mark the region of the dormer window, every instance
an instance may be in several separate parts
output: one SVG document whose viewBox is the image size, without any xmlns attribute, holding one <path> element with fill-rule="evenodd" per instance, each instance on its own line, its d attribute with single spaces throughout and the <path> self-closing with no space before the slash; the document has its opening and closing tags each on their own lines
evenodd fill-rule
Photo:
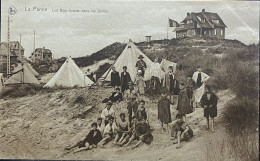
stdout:
<svg viewBox="0 0 260 161">
<path fill-rule="evenodd" d="M 190 24 L 194 22 L 191 20 L 187 20 L 187 24 Z"/>
<path fill-rule="evenodd" d="M 213 23 L 219 24 L 219 20 L 212 20 Z"/>
<path fill-rule="evenodd" d="M 205 18 L 202 18 L 201 21 L 203 23 L 205 23 Z"/>
<path fill-rule="evenodd" d="M 180 28 L 184 28 L 184 24 L 182 24 L 181 23 Z"/>
</svg>

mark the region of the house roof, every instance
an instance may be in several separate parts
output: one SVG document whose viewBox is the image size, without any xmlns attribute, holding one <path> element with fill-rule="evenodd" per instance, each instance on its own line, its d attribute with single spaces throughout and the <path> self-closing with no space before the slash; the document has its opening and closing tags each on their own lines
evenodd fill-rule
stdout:
<svg viewBox="0 0 260 161">
<path fill-rule="evenodd" d="M 49 49 L 43 48 L 36 48 L 35 51 L 36 52 L 47 54 L 52 54 L 52 53 Z"/>
<path fill-rule="evenodd" d="M 15 49 L 19 50 L 19 45 L 20 45 L 19 41 L 10 41 L 10 47 L 11 49 Z M 1 45 L 3 45 L 7 48 L 8 47 L 8 43 L 6 42 L 2 42 Z M 25 50 L 24 49 L 21 44 L 21 50 Z"/>
<path fill-rule="evenodd" d="M 174 31 L 179 31 L 191 29 L 191 27 L 190 24 L 186 24 L 187 20 L 192 20 L 197 22 L 198 28 L 206 28 L 223 27 L 227 27 L 217 13 L 205 12 L 200 12 L 196 13 L 192 12 L 193 13 L 188 13 L 187 16 L 181 23 L 185 23 L 184 28 L 177 27 Z M 219 20 L 219 23 L 216 23 L 211 20 Z M 205 21 L 203 24 L 202 19 L 205 19 Z M 192 27 L 192 28 L 196 27 L 193 25 L 194 27 Z"/>
</svg>

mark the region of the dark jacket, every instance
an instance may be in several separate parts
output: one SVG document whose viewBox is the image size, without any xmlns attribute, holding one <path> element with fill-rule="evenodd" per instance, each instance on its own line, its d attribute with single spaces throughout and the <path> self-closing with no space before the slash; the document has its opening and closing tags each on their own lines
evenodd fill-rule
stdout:
<svg viewBox="0 0 260 161">
<path fill-rule="evenodd" d="M 84 143 L 88 142 L 90 145 L 94 145 L 92 144 L 96 145 L 102 140 L 102 136 L 100 131 L 97 129 L 97 133 L 94 137 L 93 134 L 94 136 L 94 130 L 91 130 L 87 136 L 84 140 Z"/>
<path fill-rule="evenodd" d="M 120 80 L 119 72 L 115 71 L 114 73 L 112 70 L 111 75 L 111 86 L 120 86 L 121 85 Z"/>
<path fill-rule="evenodd" d="M 129 88 L 128 83 L 129 82 L 131 81 L 131 78 L 129 73 L 127 71 L 125 75 L 124 76 L 124 72 L 122 72 L 121 75 L 121 91 L 123 92 Z"/>
<path fill-rule="evenodd" d="M 201 99 L 201 104 L 203 108 L 204 106 L 205 105 L 208 107 L 211 105 L 216 108 L 217 106 L 217 100 L 218 100 L 217 96 L 213 93 L 210 92 L 211 96 L 209 100 L 207 98 L 207 93 L 204 93 Z"/>
<path fill-rule="evenodd" d="M 115 102 L 119 101 L 119 102 L 123 100 L 122 93 L 121 92 L 116 96 L 114 95 L 118 92 L 113 92 L 111 96 L 109 98 L 111 102 Z"/>
</svg>

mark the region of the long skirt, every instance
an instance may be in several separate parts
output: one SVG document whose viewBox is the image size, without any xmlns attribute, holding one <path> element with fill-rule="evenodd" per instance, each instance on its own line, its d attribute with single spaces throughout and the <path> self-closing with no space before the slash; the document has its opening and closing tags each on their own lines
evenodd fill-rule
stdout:
<svg viewBox="0 0 260 161">
<path fill-rule="evenodd" d="M 202 86 L 194 90 L 193 94 L 193 98 L 194 102 L 199 103 L 201 99 L 203 94 L 204 94 L 205 86 L 204 82 L 202 85 Z"/>
</svg>

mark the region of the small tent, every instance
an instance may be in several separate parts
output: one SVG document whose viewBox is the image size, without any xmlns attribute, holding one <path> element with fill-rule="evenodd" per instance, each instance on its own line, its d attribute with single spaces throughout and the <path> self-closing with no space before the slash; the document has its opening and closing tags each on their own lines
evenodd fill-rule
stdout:
<svg viewBox="0 0 260 161">
<path fill-rule="evenodd" d="M 26 62 L 22 63 L 24 64 L 20 63 L 18 64 L 17 67 L 14 68 L 13 72 L 15 72 L 19 71 L 22 67 L 22 66 L 26 66 L 27 68 L 28 69 L 29 69 L 34 76 L 38 76 L 40 74 L 36 71 L 34 71 L 36 70 L 32 68 L 34 67 L 30 66 L 32 65 Z"/>
<path fill-rule="evenodd" d="M 173 71 L 175 74 L 176 70 L 177 63 L 175 63 L 165 59 L 162 59 L 161 64 L 160 62 L 161 68 L 164 72 L 167 72 L 170 65 L 171 66 L 173 67 Z"/>
<path fill-rule="evenodd" d="M 118 72 L 121 73 L 123 70 L 123 66 L 127 66 L 127 71 L 128 71 L 133 81 L 137 73 L 136 64 L 137 60 L 138 62 L 138 58 L 141 54 L 144 58 L 143 59 L 147 66 L 147 68 L 145 71 L 144 80 L 150 80 L 153 75 L 152 71 L 150 69 L 152 65 L 153 67 L 153 62 L 143 53 L 139 50 L 135 44 L 130 40 L 129 42 L 122 53 L 117 59 L 113 65 Z M 102 80 L 107 81 L 111 81 L 111 73 L 112 71 L 110 67 L 103 75 L 101 78 Z"/>
<path fill-rule="evenodd" d="M 5 83 L 6 84 L 12 84 L 25 83 L 36 84 L 40 84 L 40 82 L 38 80 L 27 66 L 22 64 L 23 65 L 18 65 L 13 72 L 12 76 L 10 77 L 9 78 Z"/>
<path fill-rule="evenodd" d="M 33 76 L 38 76 L 40 74 L 36 71 L 35 70 L 31 65 L 32 64 L 30 64 L 26 62 L 27 63 L 24 63 L 26 67 L 27 65 L 27 68 L 35 75 Z"/>
<path fill-rule="evenodd" d="M 63 64 L 56 74 L 43 86 L 46 87 L 52 87 L 57 86 L 68 87 L 72 87 L 76 86 L 81 87 L 92 86 L 90 85 L 94 84 L 83 72 L 76 64 L 71 58 L 68 58 Z"/>
</svg>

